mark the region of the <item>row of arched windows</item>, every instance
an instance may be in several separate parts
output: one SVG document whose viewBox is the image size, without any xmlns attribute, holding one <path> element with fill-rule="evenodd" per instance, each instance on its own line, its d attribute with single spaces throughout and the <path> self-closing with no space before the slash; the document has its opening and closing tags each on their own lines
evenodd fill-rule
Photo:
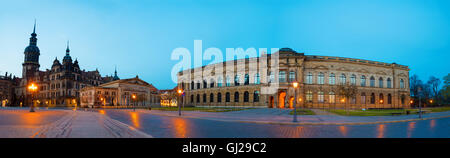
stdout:
<svg viewBox="0 0 450 158">
<path fill-rule="evenodd" d="M 238 86 L 242 84 L 245 85 L 249 85 L 250 83 L 250 76 L 247 74 L 245 74 L 244 78 L 244 82 L 241 82 L 240 80 L 240 76 L 236 74 L 232 82 L 231 78 L 227 76 L 225 82 L 225 86 L 230 86 L 235 85 L 233 86 Z M 201 86 L 200 82 L 194 83 L 194 81 L 191 82 L 191 89 L 211 88 L 214 88 L 216 84 L 214 79 L 211 79 L 208 86 L 207 80 L 203 80 L 203 85 Z M 254 80 L 253 84 L 260 84 L 260 76 L 258 73 L 254 75 Z M 217 87 L 223 87 L 223 79 L 222 77 L 218 77 L 217 82 Z"/>
<path fill-rule="evenodd" d="M 195 97 L 195 101 L 194 99 L 194 95 L 191 95 L 190 98 L 190 102 L 193 103 L 198 103 L 202 102 L 203 103 L 207 103 L 207 95 L 205 92 L 202 96 L 202 101 L 200 94 L 197 94 Z M 214 93 L 210 93 L 209 99 L 209 103 L 215 103 L 213 102 L 221 103 L 222 101 L 222 93 L 218 92 L 220 93 L 217 93 L 217 97 L 216 98 Z M 253 102 L 259 102 L 260 100 L 260 92 L 258 91 L 254 91 L 253 96 Z M 249 102 L 250 97 L 248 91 L 245 91 L 243 95 L 243 102 Z M 234 102 L 239 102 L 240 100 L 240 94 L 239 92 L 235 92 L 234 95 L 234 99 L 233 97 Z M 228 93 L 225 93 L 225 101 L 223 102 L 231 102 L 231 96 L 230 92 L 226 92 Z"/>
<path fill-rule="evenodd" d="M 325 84 L 325 74 L 321 72 L 317 75 L 317 84 Z M 331 73 L 328 78 L 328 84 L 331 85 L 336 85 L 336 75 L 333 73 Z M 313 73 L 309 72 L 306 77 L 306 81 L 305 79 L 306 84 L 314 84 L 313 77 Z M 339 84 L 346 84 L 347 82 L 347 77 L 344 73 L 339 76 Z M 360 78 L 360 86 L 365 87 L 366 87 L 367 81 L 366 77 L 367 76 L 363 75 Z M 352 76 L 351 74 L 350 81 L 349 79 L 350 84 L 355 85 L 357 84 L 357 76 L 353 74 Z M 370 83 L 370 87 L 376 87 L 375 85 L 376 81 L 375 77 L 372 76 L 371 75 L 369 85 Z M 384 80 L 381 76 L 378 80 L 378 87 L 380 88 L 384 88 Z M 386 88 L 393 88 L 391 78 L 387 78 L 386 83 Z M 403 79 L 400 79 L 400 88 L 405 88 L 405 84 Z"/>
<path fill-rule="evenodd" d="M 329 91 L 327 100 L 329 101 L 325 100 L 324 92 L 320 91 L 318 92 L 317 93 L 317 102 L 322 103 L 336 103 L 336 96 L 335 92 L 330 92 Z M 386 101 L 383 93 L 380 93 L 378 97 L 378 102 L 381 104 L 387 103 L 388 104 L 392 104 L 392 95 L 389 93 L 387 96 Z M 307 91 L 306 94 L 306 102 L 313 102 L 313 92 L 311 91 Z M 369 103 L 371 104 L 375 104 L 376 102 L 375 96 L 376 94 L 375 93 L 371 93 L 369 97 Z M 360 96 L 361 97 L 360 102 L 362 104 L 366 104 L 366 93 L 362 92 Z M 351 98 L 350 103 L 356 104 L 356 98 Z M 404 104 L 404 102 L 402 99 L 402 104 Z M 345 102 L 348 102 L 344 100 L 342 100 Z M 344 99 L 346 98 L 342 98 L 340 99 Z"/>
</svg>

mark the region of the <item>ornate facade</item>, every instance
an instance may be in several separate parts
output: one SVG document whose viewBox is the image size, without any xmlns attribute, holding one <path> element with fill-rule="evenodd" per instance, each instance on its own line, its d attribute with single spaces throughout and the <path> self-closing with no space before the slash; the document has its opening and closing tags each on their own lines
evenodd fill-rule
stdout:
<svg viewBox="0 0 450 158">
<path fill-rule="evenodd" d="M 184 105 L 203 106 L 235 106 L 281 108 L 293 108 L 294 94 L 297 94 L 297 106 L 312 108 L 342 108 L 346 107 L 359 108 L 409 108 L 409 67 L 393 63 L 387 63 L 350 58 L 306 55 L 297 52 L 289 48 L 284 48 L 273 54 L 264 54 L 256 58 L 248 58 L 224 62 L 183 71 L 178 74 L 178 88 L 183 89 L 186 95 L 181 100 Z M 339 91 L 339 87 L 351 87 L 355 87 L 356 94 L 347 97 Z M 295 93 L 291 83 L 295 81 L 300 83 Z M 262 65 L 268 65 L 265 69 Z M 274 61 L 275 56 L 278 60 Z"/>
<path fill-rule="evenodd" d="M 31 34 L 30 43 L 26 48 L 24 52 L 25 57 L 23 65 L 22 78 L 18 80 L 18 85 L 15 89 L 15 94 L 18 100 L 17 104 L 21 106 L 24 104 L 29 105 L 33 102 L 36 106 L 77 106 L 79 103 L 80 90 L 85 87 L 90 86 L 95 86 L 118 79 L 117 70 L 114 77 L 102 77 L 98 70 L 90 71 L 82 70 L 79 65 L 78 60 L 72 61 L 72 57 L 70 55 L 69 43 L 67 43 L 66 51 L 62 61 L 62 64 L 56 57 L 51 68 L 44 71 L 39 70 L 40 66 L 39 61 L 40 51 L 37 45 L 36 25 L 34 25 L 33 33 Z M 38 85 L 39 92 L 34 97 L 32 102 L 31 95 L 27 90 L 27 86 L 32 82 Z"/>
<path fill-rule="evenodd" d="M 127 106 L 131 105 L 138 106 L 144 106 L 159 105 L 159 99 L 158 90 L 152 85 L 140 79 L 137 76 L 134 78 L 113 81 L 97 86 L 92 86 L 86 87 L 81 90 L 81 106 L 84 107 L 109 106 Z M 136 97 L 134 100 L 132 97 L 134 94 Z"/>
</svg>

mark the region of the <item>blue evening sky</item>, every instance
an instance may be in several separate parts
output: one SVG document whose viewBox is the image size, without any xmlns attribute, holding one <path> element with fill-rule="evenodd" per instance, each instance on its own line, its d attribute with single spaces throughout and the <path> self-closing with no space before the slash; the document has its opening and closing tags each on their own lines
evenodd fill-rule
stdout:
<svg viewBox="0 0 450 158">
<path fill-rule="evenodd" d="M 432 75 L 441 78 L 449 73 L 450 45 L 450 1 L 446 0 L 302 0 L 292 1 L 244 0 L 240 1 L 234 0 L 178 0 L 141 1 L 121 0 L 18 0 L 10 1 L 2 0 L 0 6 L 0 73 L 9 72 L 20 77 L 25 48 L 28 44 L 35 17 L 37 22 L 38 45 L 41 51 L 40 62 L 42 70 L 49 68 L 56 56 L 61 60 L 65 53 L 66 41 L 70 40 L 71 55 L 73 59 L 78 58 L 81 68 L 88 70 L 98 69 L 103 76 L 112 74 L 116 64 L 120 78 L 129 78 L 138 75 L 146 81 L 153 84 L 159 89 L 173 88 L 176 84 L 171 81 L 171 68 L 180 61 L 170 61 L 171 52 L 177 47 L 186 47 L 193 53 L 193 40 L 203 40 L 203 48 L 216 47 L 223 51 L 227 48 L 276 48 L 289 47 L 309 55 L 341 56 L 408 65 L 411 69 L 411 74 L 418 74 L 422 80 L 427 80 Z"/>
</svg>

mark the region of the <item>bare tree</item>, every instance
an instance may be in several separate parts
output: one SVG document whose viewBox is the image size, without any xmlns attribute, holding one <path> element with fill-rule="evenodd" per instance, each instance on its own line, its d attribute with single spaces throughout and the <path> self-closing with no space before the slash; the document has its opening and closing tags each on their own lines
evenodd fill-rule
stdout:
<svg viewBox="0 0 450 158">
<path fill-rule="evenodd" d="M 450 74 L 449 74 L 443 78 L 444 85 L 440 92 L 441 95 L 443 99 L 444 104 L 449 104 L 450 102 Z"/>
<path fill-rule="evenodd" d="M 348 112 L 347 103 L 350 99 L 356 97 L 357 93 L 358 93 L 356 85 L 345 83 L 347 84 L 339 84 L 337 87 L 337 89 L 339 96 L 345 97 L 345 101 L 344 99 L 345 104 L 345 108 L 347 112 L 347 116 L 349 114 Z"/>
<path fill-rule="evenodd" d="M 439 87 L 441 82 L 440 79 L 433 76 L 431 76 L 428 82 L 429 85 L 431 89 L 432 95 L 432 97 L 435 98 L 433 99 L 437 101 L 438 100 L 439 92 Z"/>
<path fill-rule="evenodd" d="M 421 84 L 422 86 L 422 82 L 417 75 L 414 75 L 410 77 L 410 91 L 412 96 L 416 98 L 417 98 L 417 97 L 419 94 L 419 88 Z"/>
</svg>

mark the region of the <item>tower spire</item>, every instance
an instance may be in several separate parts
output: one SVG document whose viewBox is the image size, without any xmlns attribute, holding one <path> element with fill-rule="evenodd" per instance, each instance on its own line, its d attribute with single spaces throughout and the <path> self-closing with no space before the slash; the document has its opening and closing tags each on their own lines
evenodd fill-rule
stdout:
<svg viewBox="0 0 450 158">
<path fill-rule="evenodd" d="M 67 42 L 66 55 L 68 56 L 70 52 L 69 45 L 69 39 Z"/>
<path fill-rule="evenodd" d="M 33 31 L 33 34 L 35 34 L 36 26 L 36 19 L 35 19 Z"/>
</svg>

